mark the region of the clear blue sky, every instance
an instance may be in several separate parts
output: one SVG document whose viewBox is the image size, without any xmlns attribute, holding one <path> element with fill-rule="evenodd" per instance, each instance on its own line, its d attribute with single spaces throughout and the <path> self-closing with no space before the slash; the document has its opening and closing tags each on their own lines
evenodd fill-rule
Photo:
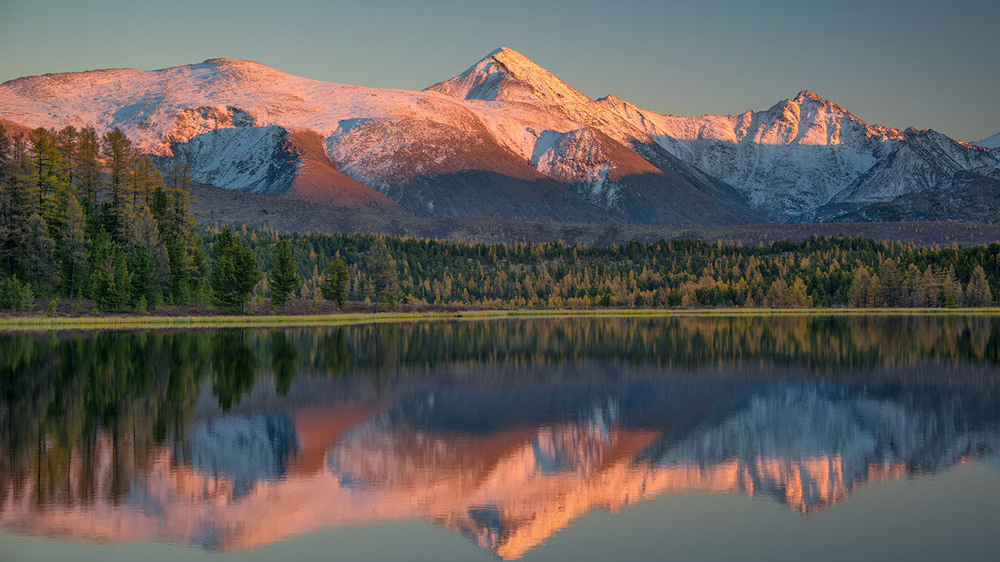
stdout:
<svg viewBox="0 0 1000 562">
<path fill-rule="evenodd" d="M 748 109 L 763 109 L 808 88 L 871 121 L 897 127 L 931 128 L 963 140 L 977 140 L 1000 132 L 1000 8 L 998 0 L 811 1 L 686 0 L 680 1 L 592 0 L 410 0 L 247 0 L 238 2 L 173 0 L 166 2 L 99 0 L 76 1 L 0 0 L 0 81 L 33 74 L 115 67 L 155 69 L 222 57 L 255 60 L 289 73 L 329 81 L 379 87 L 418 89 L 461 72 L 498 46 L 513 47 L 593 98 L 611 93 L 654 111 L 684 115 L 739 113 Z"/>
</svg>

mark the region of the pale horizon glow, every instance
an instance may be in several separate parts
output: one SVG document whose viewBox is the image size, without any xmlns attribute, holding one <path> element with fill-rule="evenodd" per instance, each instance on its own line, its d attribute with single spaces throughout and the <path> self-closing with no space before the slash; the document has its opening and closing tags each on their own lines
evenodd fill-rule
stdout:
<svg viewBox="0 0 1000 562">
<path fill-rule="evenodd" d="M 626 0 L 611 3 L 592 0 L 536 2 L 521 1 L 387 0 L 197 2 L 180 0 L 165 4 L 96 0 L 84 3 L 48 0 L 0 0 L 0 81 L 38 74 L 122 67 L 150 70 L 194 63 L 217 57 L 254 60 L 294 75 L 345 84 L 416 90 L 459 74 L 499 46 L 514 48 L 593 99 L 611 94 L 649 110 L 677 115 L 730 114 L 763 109 L 807 89 L 843 106 L 866 121 L 900 128 L 933 129 L 963 141 L 978 141 L 1000 132 L 1000 110 L 995 102 L 1000 83 L 995 54 L 1000 51 L 1000 4 L 990 0 L 883 2 L 849 0 L 818 5 L 772 0 L 750 3 L 733 0 L 684 1 L 661 3 Z"/>
</svg>

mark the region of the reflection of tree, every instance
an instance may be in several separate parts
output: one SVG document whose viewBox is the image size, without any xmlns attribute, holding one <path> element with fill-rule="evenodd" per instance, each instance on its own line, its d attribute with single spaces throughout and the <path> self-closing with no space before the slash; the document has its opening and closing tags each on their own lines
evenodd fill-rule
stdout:
<svg viewBox="0 0 1000 562">
<path fill-rule="evenodd" d="M 25 334 L 0 337 L 0 460 L 0 492 L 30 483 L 33 498 L 40 503 L 89 503 L 101 489 L 108 497 L 120 499 L 125 495 L 136 473 L 144 471 L 159 444 L 189 419 L 204 376 L 205 339 L 192 333 L 102 332 L 95 334 L 73 333 L 40 337 Z M 98 468 L 102 440 L 111 446 L 102 449 L 111 453 L 110 472 L 102 474 Z"/>
<path fill-rule="evenodd" d="M 283 330 L 272 330 L 269 335 L 270 341 L 270 351 L 271 365 L 277 393 L 281 396 L 286 395 L 291 384 L 298 373 L 300 363 L 298 349 Z"/>
<path fill-rule="evenodd" d="M 325 335 L 326 369 L 328 373 L 341 373 L 345 371 L 350 363 L 350 356 L 344 334 L 344 329 L 337 327 Z"/>
<path fill-rule="evenodd" d="M 221 409 L 226 412 L 239 403 L 244 395 L 249 394 L 254 387 L 260 366 L 260 362 L 256 355 L 247 345 L 245 341 L 244 330 L 224 330 L 216 333 L 213 339 L 212 366 L 212 390 Z"/>
</svg>

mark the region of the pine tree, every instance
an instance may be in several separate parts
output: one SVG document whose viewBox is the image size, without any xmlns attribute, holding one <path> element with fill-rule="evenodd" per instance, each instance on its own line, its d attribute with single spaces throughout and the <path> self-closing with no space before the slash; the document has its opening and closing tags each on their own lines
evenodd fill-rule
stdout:
<svg viewBox="0 0 1000 562">
<path fill-rule="evenodd" d="M 262 277 L 260 270 L 252 251 L 248 248 L 243 246 L 241 241 L 227 228 L 221 232 L 213 248 L 213 263 L 211 277 L 211 284 L 214 301 L 222 312 L 233 314 L 245 314 L 247 300 L 251 292 Z"/>
<path fill-rule="evenodd" d="M 335 259 L 328 264 L 327 274 L 324 278 L 322 286 L 322 294 L 325 299 L 335 301 L 339 309 L 343 307 L 347 286 L 349 280 L 347 267 L 344 261 L 339 259 Z"/>
<path fill-rule="evenodd" d="M 370 286 L 373 292 L 373 298 L 375 305 L 375 313 L 377 314 L 379 302 L 383 303 L 390 307 L 396 304 L 397 278 L 396 265 L 382 237 L 377 237 L 370 250 L 368 257 L 369 279 Z"/>
<path fill-rule="evenodd" d="M 129 290 L 129 301 L 134 307 L 142 299 L 147 303 L 153 302 L 156 288 L 155 279 L 156 271 L 153 257 L 142 243 L 137 243 L 129 254 L 127 264 L 132 277 Z"/>
<path fill-rule="evenodd" d="M 296 271 L 296 266 L 294 257 L 286 241 L 282 240 L 275 245 L 275 254 L 273 266 L 269 274 L 268 284 L 270 291 L 272 307 L 278 307 L 283 309 L 287 299 L 302 282 Z"/>
<path fill-rule="evenodd" d="M 93 287 L 92 292 L 99 309 L 108 312 L 118 312 L 128 307 L 131 286 L 132 276 L 128 269 L 127 257 L 124 251 L 105 234 L 95 241 L 94 255 L 91 261 L 92 267 L 91 279 Z"/>
<path fill-rule="evenodd" d="M 29 277 L 38 283 L 39 288 L 43 289 L 55 285 L 57 281 L 57 275 L 55 256 L 55 243 L 50 236 L 44 220 L 38 213 L 33 213 L 27 220 L 24 237 L 22 241 L 20 261 L 22 267 Z"/>
<path fill-rule="evenodd" d="M 0 201 L 3 223 L 0 223 L 0 259 L 8 272 L 12 275 L 19 270 L 26 253 L 26 242 L 28 235 L 29 217 L 39 212 L 38 196 L 34 184 L 31 180 L 31 161 L 24 136 L 19 134 L 11 139 L 9 150 L 3 162 L 2 197 Z"/>
</svg>

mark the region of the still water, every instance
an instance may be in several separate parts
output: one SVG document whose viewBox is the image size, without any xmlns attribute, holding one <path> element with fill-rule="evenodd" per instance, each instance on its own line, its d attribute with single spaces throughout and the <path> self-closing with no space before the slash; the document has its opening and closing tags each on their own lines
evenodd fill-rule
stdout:
<svg viewBox="0 0 1000 562">
<path fill-rule="evenodd" d="M 0 334 L 0 560 L 397 560 L 824 559 L 995 560 L 1000 543 L 1000 316 L 940 316 L 545 319 L 440 322 L 319 328 Z"/>
</svg>

